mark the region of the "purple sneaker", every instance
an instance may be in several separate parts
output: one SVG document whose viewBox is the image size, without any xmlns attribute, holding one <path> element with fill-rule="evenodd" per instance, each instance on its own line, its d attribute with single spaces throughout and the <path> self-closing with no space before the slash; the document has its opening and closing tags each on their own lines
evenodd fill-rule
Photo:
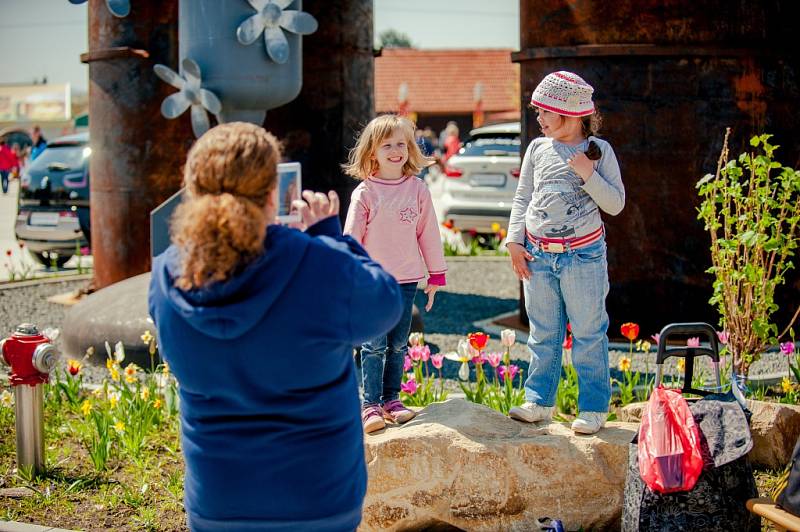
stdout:
<svg viewBox="0 0 800 532">
<path fill-rule="evenodd" d="M 398 398 L 387 402 L 383 405 L 383 417 L 394 423 L 402 424 L 407 422 L 414 418 L 416 414 L 414 411 L 407 408 L 403 404 Z"/>
<path fill-rule="evenodd" d="M 380 406 L 375 404 L 362 405 L 361 416 L 363 427 L 365 433 L 371 433 L 385 428 L 385 422 L 383 416 L 383 412 Z"/>
</svg>

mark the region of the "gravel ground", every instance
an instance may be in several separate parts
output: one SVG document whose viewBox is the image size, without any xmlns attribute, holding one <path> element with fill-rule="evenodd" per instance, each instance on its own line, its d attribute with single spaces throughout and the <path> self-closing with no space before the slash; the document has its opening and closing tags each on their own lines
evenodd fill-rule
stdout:
<svg viewBox="0 0 800 532">
<path fill-rule="evenodd" d="M 518 285 L 505 257 L 467 258 L 448 257 L 448 285 L 437 294 L 434 306 L 430 313 L 424 314 L 425 338 L 433 352 L 455 351 L 459 340 L 468 333 L 477 330 L 473 323 L 517 310 Z M 60 327 L 68 307 L 47 301 L 48 297 L 80 289 L 87 285 L 88 280 L 65 280 L 56 282 L 26 283 L 20 286 L 0 285 L 0 338 L 8 337 L 18 323 L 33 322 L 41 329 L 49 327 Z M 751 367 L 751 376 L 755 377 L 785 373 L 787 369 L 785 357 L 776 352 L 769 352 Z M 633 370 L 655 372 L 655 352 L 646 354 L 633 352 Z M 527 372 L 529 354 L 524 343 L 517 343 L 512 349 L 512 358 Z M 618 375 L 616 368 L 619 358 L 629 354 L 622 344 L 616 344 L 608 356 L 613 375 Z M 104 368 L 86 368 L 85 378 L 90 381 L 99 379 L 105 373 Z M 445 361 L 445 377 L 454 378 L 458 370 L 458 362 Z M 498 337 L 491 336 L 487 351 L 503 351 Z M 419 291 L 416 301 L 418 308 L 423 308 L 426 296 Z M 710 365 L 704 362 L 698 365 L 710 377 Z M 666 373 L 673 371 L 674 363 L 667 363 Z M 57 348 L 61 340 L 56 340 Z"/>
</svg>

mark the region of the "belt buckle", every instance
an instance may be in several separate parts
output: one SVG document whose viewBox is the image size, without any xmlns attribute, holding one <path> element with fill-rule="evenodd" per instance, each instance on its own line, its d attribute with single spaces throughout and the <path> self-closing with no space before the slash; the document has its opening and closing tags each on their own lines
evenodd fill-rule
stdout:
<svg viewBox="0 0 800 532">
<path fill-rule="evenodd" d="M 547 252 L 556 253 L 562 253 L 565 251 L 565 247 L 563 244 L 559 243 L 546 243 L 547 248 L 546 250 Z"/>
</svg>

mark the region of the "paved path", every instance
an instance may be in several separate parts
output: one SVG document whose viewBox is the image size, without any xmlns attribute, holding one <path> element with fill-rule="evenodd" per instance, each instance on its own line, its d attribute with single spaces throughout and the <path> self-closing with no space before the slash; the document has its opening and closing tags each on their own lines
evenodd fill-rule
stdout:
<svg viewBox="0 0 800 532">
<path fill-rule="evenodd" d="M 0 194 L 0 283 L 9 280 L 11 271 L 19 273 L 26 268 L 30 269 L 31 274 L 37 277 L 46 277 L 55 274 L 68 274 L 77 272 L 77 258 L 73 257 L 64 267 L 57 271 L 50 270 L 34 259 L 26 249 L 20 249 L 14 233 L 14 229 L 17 213 L 17 198 L 19 181 L 15 180 L 10 183 L 8 194 Z M 91 265 L 91 257 L 87 256 L 82 258 L 84 267 Z M 6 255 L 10 249 L 11 256 Z"/>
</svg>

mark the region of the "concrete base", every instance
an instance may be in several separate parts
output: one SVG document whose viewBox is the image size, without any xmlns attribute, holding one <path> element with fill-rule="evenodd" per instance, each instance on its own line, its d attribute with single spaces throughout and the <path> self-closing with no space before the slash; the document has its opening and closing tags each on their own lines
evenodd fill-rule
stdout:
<svg viewBox="0 0 800 532">
<path fill-rule="evenodd" d="M 102 365 L 107 357 L 104 345 L 106 341 L 112 346 L 120 340 L 125 347 L 126 355 L 125 363 L 132 362 L 144 368 L 150 368 L 150 358 L 147 347 L 141 340 L 141 336 L 147 329 L 155 334 L 154 326 L 149 316 L 147 305 L 147 298 L 150 276 L 149 272 L 116 283 L 89 295 L 70 308 L 63 323 L 61 333 L 64 357 L 81 358 L 91 345 L 96 353 L 91 362 Z"/>
</svg>

